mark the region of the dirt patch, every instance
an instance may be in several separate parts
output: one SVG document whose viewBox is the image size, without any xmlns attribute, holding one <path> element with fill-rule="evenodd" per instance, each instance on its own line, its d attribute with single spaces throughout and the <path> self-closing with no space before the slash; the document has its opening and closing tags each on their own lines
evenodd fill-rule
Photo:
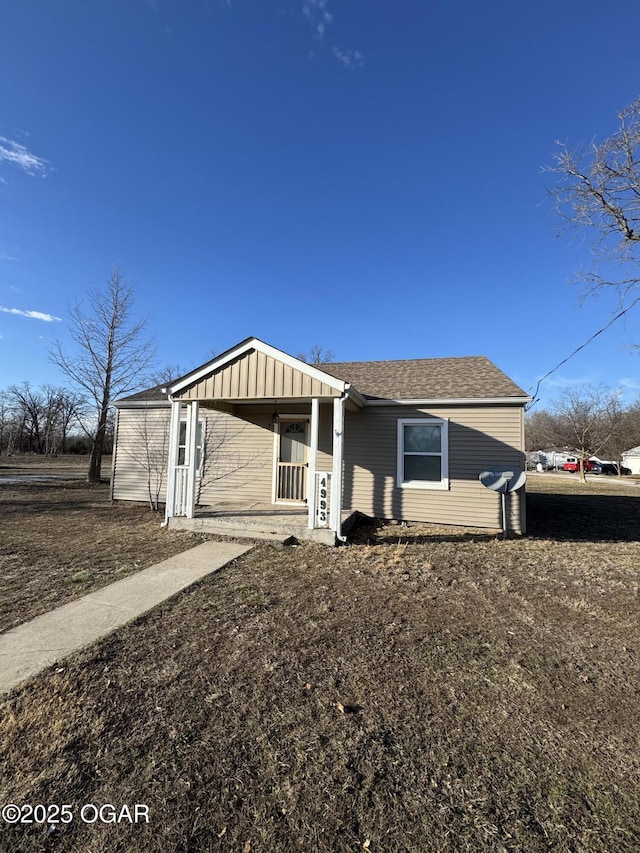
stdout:
<svg viewBox="0 0 640 853">
<path fill-rule="evenodd" d="M 5 827 L 1 847 L 7 853 L 52 850 L 101 853 L 175 851 L 475 851 L 634 851 L 640 848 L 638 685 L 640 681 L 639 543 L 636 492 L 597 515 L 601 541 L 584 531 L 589 500 L 599 494 L 561 485 L 531 501 L 533 536 L 504 541 L 480 531 L 428 526 L 362 527 L 349 548 L 328 549 L 311 543 L 283 550 L 264 545 L 117 633 L 24 685 L 0 705 L 0 745 L 4 766 L 0 792 L 1 802 L 71 804 L 76 818 L 47 835 L 44 826 Z M 147 803 L 150 824 L 88 825 L 78 818 L 83 803 Z M 551 495 L 559 502 L 551 514 L 545 509 Z"/>
</svg>

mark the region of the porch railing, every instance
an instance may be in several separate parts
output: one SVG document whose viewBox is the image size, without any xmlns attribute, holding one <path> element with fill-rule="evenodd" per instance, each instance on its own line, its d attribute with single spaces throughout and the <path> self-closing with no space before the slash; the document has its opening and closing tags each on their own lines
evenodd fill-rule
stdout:
<svg viewBox="0 0 640 853">
<path fill-rule="evenodd" d="M 175 471 L 174 509 L 174 516 L 187 516 L 187 504 L 188 486 L 189 470 L 188 466 L 176 466 Z"/>
<path fill-rule="evenodd" d="M 303 502 L 306 497 L 306 474 L 307 468 L 305 463 L 290 463 L 278 462 L 277 493 L 277 500 L 282 501 Z"/>
</svg>

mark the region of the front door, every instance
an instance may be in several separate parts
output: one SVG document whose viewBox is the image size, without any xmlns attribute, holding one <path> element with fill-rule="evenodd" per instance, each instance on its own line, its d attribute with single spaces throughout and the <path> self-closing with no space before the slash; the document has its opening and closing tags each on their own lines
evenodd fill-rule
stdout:
<svg viewBox="0 0 640 853">
<path fill-rule="evenodd" d="M 279 424 L 279 436 L 277 460 L 276 485 L 276 501 L 281 502 L 303 503 L 306 499 L 307 461 L 307 423 L 303 420 L 283 420 Z"/>
</svg>

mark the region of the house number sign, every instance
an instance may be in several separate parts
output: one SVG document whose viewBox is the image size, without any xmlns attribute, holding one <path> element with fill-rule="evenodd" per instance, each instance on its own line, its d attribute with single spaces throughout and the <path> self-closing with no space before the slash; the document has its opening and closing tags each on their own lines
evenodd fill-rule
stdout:
<svg viewBox="0 0 640 853">
<path fill-rule="evenodd" d="M 318 527 L 329 527 L 330 510 L 329 487 L 331 475 L 327 472 L 317 472 L 317 504 L 316 515 Z"/>
</svg>

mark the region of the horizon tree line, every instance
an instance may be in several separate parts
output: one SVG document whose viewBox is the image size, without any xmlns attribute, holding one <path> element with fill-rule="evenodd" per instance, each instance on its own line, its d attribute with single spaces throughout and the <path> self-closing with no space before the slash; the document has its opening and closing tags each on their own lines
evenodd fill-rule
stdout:
<svg viewBox="0 0 640 853">
<path fill-rule="evenodd" d="M 618 391 L 605 386 L 581 386 L 567 388 L 561 397 L 547 408 L 528 413 L 525 423 L 525 445 L 528 453 L 547 450 L 568 451 L 575 454 L 582 460 L 594 456 L 620 464 L 624 452 L 640 445 L 640 399 L 630 404 L 623 404 Z"/>
<path fill-rule="evenodd" d="M 90 437 L 84 426 L 88 412 L 85 400 L 76 392 L 66 387 L 47 384 L 33 387 L 29 381 L 0 390 L 0 455 L 12 455 L 16 453 L 34 453 L 51 457 L 63 452 L 88 453 L 90 448 Z"/>
</svg>

